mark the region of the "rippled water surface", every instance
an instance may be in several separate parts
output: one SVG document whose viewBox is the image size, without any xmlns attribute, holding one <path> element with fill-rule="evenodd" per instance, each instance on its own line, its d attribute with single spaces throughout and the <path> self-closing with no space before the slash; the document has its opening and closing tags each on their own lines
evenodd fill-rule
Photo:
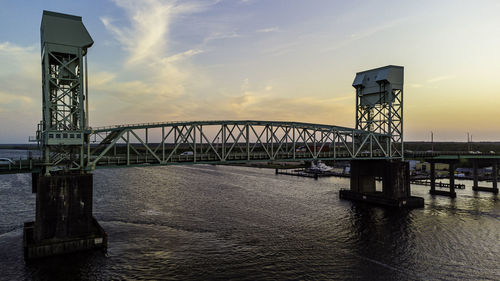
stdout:
<svg viewBox="0 0 500 281">
<path fill-rule="evenodd" d="M 97 170 L 94 177 L 94 214 L 109 235 L 109 249 L 106 255 L 96 252 L 52 258 L 28 264 L 22 258 L 22 222 L 33 220 L 35 211 L 35 195 L 31 193 L 31 174 L 0 175 L 0 280 L 89 280 L 152 279 L 218 279 L 269 280 L 292 279 L 379 280 L 500 280 L 500 203 L 497 196 L 487 193 L 476 193 L 470 190 L 471 182 L 465 181 L 467 190 L 457 190 L 457 199 L 428 196 L 428 187 L 412 186 L 413 195 L 425 197 L 425 208 L 411 211 L 400 211 L 351 203 L 338 198 L 339 189 L 349 187 L 349 179 L 329 178 L 314 179 L 275 175 L 273 170 L 238 167 L 200 165 Z"/>
</svg>

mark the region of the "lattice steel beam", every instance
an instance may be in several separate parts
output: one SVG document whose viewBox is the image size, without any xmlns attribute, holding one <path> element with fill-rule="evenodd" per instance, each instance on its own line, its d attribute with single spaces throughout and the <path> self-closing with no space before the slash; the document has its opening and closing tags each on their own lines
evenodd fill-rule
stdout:
<svg viewBox="0 0 500 281">
<path fill-rule="evenodd" d="M 88 169 L 94 169 L 98 167 L 109 166 L 164 165 L 198 163 L 219 163 L 265 161 L 293 161 L 323 159 L 355 159 L 390 158 L 386 148 L 388 135 L 342 127 L 304 123 L 264 121 L 226 121 L 204 121 L 161 123 L 119 126 L 89 130 L 92 139 L 96 141 L 88 157 Z"/>
</svg>

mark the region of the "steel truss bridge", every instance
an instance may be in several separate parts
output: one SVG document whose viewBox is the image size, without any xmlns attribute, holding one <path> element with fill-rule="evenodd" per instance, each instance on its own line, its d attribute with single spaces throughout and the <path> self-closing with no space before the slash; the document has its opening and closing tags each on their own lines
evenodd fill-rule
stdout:
<svg viewBox="0 0 500 281">
<path fill-rule="evenodd" d="M 290 122 L 260 121 L 229 121 L 201 121 L 133 124 L 94 128 L 87 132 L 90 140 L 82 157 L 78 154 L 72 159 L 71 170 L 104 168 L 159 165 L 192 164 L 222 164 L 279 161 L 333 160 L 376 159 L 390 159 L 390 137 L 387 135 L 344 127 L 317 124 Z M 63 153 L 52 153 L 50 162 L 45 162 L 39 158 L 18 160 L 14 163 L 0 165 L 0 173 L 36 172 L 45 166 L 56 167 L 70 156 Z M 56 138 L 69 137 L 61 135 Z"/>
<path fill-rule="evenodd" d="M 98 168 L 205 163 L 216 164 L 273 161 L 384 159 L 403 159 L 403 93 L 404 67 L 391 65 L 357 73 L 352 85 L 356 90 L 356 128 L 294 122 L 256 121 L 200 121 L 140 124 L 93 128 L 89 126 L 87 58 L 88 49 L 95 43 L 83 24 L 81 17 L 44 11 L 41 26 L 42 98 L 42 117 L 34 140 L 38 143 L 41 153 L 40 158 L 19 160 L 15 162 L 0 162 L 0 173 L 39 172 L 49 177 L 53 172 L 79 171 L 84 174 Z"/>
</svg>

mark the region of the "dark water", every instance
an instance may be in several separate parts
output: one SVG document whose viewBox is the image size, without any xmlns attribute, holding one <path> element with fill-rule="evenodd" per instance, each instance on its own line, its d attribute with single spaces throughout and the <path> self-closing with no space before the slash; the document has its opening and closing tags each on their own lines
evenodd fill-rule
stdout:
<svg viewBox="0 0 500 281">
<path fill-rule="evenodd" d="M 31 192 L 31 180 L 28 174 L 0 176 L 0 280 L 34 280 L 217 279 L 270 280 L 297 279 L 369 280 L 500 280 L 500 202 L 497 196 L 487 193 L 473 193 L 470 181 L 466 190 L 457 190 L 457 199 L 428 196 L 428 187 L 412 186 L 413 194 L 425 197 L 425 209 L 398 212 L 393 210 L 354 204 L 338 199 L 338 189 L 348 187 L 348 179 L 330 178 L 313 179 L 274 175 L 274 170 L 200 165 L 99 170 L 94 173 L 94 213 L 109 235 L 109 249 L 107 254 L 93 253 L 63 256 L 26 264 L 22 256 L 22 223 L 34 219 L 35 196 Z"/>
</svg>

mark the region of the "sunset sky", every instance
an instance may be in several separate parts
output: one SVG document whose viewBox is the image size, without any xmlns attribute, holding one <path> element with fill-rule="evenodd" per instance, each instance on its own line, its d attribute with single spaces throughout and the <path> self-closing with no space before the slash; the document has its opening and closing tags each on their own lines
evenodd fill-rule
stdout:
<svg viewBox="0 0 500 281">
<path fill-rule="evenodd" d="M 233 0 L 135 1 L 131 0 L 53 1 L 2 1 L 0 13 L 0 143 L 26 142 L 29 135 L 33 135 L 41 116 L 41 75 L 39 31 L 42 11 L 48 10 L 82 16 L 84 23 L 95 42 L 89 51 L 90 126 L 164 121 L 242 119 L 297 121 L 353 127 L 355 120 L 355 90 L 351 85 L 356 72 L 390 64 L 405 66 L 404 113 L 405 140 L 429 140 L 430 131 L 434 132 L 435 141 L 455 140 L 464 142 L 469 131 L 475 141 L 500 139 L 500 0 L 458 1 L 348 1 L 318 0 Z"/>
</svg>

